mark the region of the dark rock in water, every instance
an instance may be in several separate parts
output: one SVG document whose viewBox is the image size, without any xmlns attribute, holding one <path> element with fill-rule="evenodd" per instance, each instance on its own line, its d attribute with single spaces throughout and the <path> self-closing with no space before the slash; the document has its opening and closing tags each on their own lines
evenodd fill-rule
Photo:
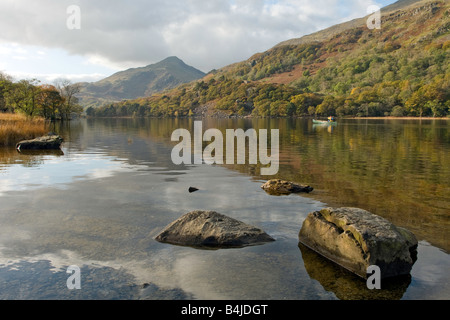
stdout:
<svg viewBox="0 0 450 320">
<path fill-rule="evenodd" d="M 63 141 L 63 138 L 58 135 L 48 135 L 46 136 L 41 137 L 31 140 L 25 140 L 20 142 L 16 144 L 16 149 L 21 150 L 54 150 L 59 149 Z"/>
<path fill-rule="evenodd" d="M 188 193 L 192 193 L 199 190 L 200 189 L 198 189 L 194 187 L 189 187 L 188 191 L 190 192 Z"/>
<path fill-rule="evenodd" d="M 287 195 L 293 193 L 302 193 L 300 192 L 308 193 L 312 192 L 313 188 L 307 185 L 301 185 L 291 182 L 279 179 L 272 179 L 263 184 L 261 188 L 271 195 Z"/>
<path fill-rule="evenodd" d="M 309 214 L 303 224 L 299 234 L 299 242 L 315 251 L 323 256 L 362 277 L 367 279 L 367 270 L 369 266 L 374 265 L 379 266 L 381 273 L 381 278 L 385 278 L 409 274 L 417 258 L 417 240 L 413 233 L 400 227 L 395 226 L 385 219 L 362 209 L 354 208 L 327 208 Z"/>
<path fill-rule="evenodd" d="M 213 211 L 198 211 L 200 210 L 187 213 L 167 226 L 155 239 L 160 242 L 200 248 L 237 248 L 252 245 L 258 245 L 275 240 L 260 229 L 224 215 Z"/>
</svg>

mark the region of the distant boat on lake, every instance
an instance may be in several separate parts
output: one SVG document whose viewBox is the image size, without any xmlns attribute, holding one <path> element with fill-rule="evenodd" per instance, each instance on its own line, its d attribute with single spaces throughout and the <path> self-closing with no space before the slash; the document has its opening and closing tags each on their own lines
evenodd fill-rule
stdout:
<svg viewBox="0 0 450 320">
<path fill-rule="evenodd" d="M 313 119 L 313 123 L 316 124 L 337 124 L 336 119 L 333 117 L 329 117 L 328 120 L 319 120 Z"/>
</svg>

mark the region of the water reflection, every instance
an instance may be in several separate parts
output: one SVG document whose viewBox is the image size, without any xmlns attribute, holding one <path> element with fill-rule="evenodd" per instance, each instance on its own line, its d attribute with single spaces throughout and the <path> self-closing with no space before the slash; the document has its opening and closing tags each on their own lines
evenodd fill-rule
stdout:
<svg viewBox="0 0 450 320">
<path fill-rule="evenodd" d="M 305 268 L 311 278 L 317 280 L 322 285 L 325 290 L 333 292 L 340 300 L 398 300 L 402 298 L 411 282 L 411 276 L 409 275 L 385 279 L 382 280 L 381 285 L 382 290 L 371 290 L 367 288 L 366 280 L 359 277 L 328 260 L 300 243 L 299 247 Z"/>
<path fill-rule="evenodd" d="M 77 179 L 94 179 L 107 177 L 118 171 L 131 170 L 126 166 L 114 157 L 95 151 L 89 152 L 89 150 L 83 154 L 75 154 L 67 152 L 67 157 L 63 157 L 65 154 L 63 150 L 58 151 L 46 152 L 33 151 L 33 152 L 19 152 L 14 150 L 10 152 L 8 158 L 10 163 L 6 166 L 0 167 L 0 196 L 6 192 L 15 191 L 24 191 L 34 189 L 38 189 L 47 186 L 65 188 L 67 184 L 72 182 Z M 24 172 L 23 167 L 30 168 Z"/>
<path fill-rule="evenodd" d="M 449 214 L 450 210 L 450 136 L 448 128 L 450 122 L 445 120 L 406 120 L 341 120 L 331 133 L 326 130 L 314 129 L 312 123 L 307 120 L 265 119 L 256 119 L 246 125 L 256 128 L 278 128 L 280 132 L 280 170 L 276 177 L 310 185 L 316 190 L 310 195 L 333 206 L 352 206 L 366 209 L 414 232 L 419 239 L 424 239 L 448 252 L 450 248 L 448 233 L 450 226 Z M 228 166 L 228 167 L 258 178 L 266 178 L 259 175 L 257 166 Z M 220 129 L 232 124 L 215 123 Z M 244 125 L 238 122 L 232 126 Z"/>
<path fill-rule="evenodd" d="M 312 128 L 314 131 L 325 130 L 329 133 L 333 133 L 337 125 L 337 123 L 334 123 L 330 124 L 327 123 L 323 124 L 314 124 L 313 123 Z"/>
<path fill-rule="evenodd" d="M 43 156 L 52 156 L 59 157 L 64 155 L 64 153 L 61 149 L 53 150 L 28 150 L 24 149 L 22 150 L 18 150 L 16 151 L 22 155 L 38 157 Z"/>
<path fill-rule="evenodd" d="M 398 299 L 449 298 L 447 269 L 450 265 L 448 240 L 450 197 L 450 142 L 447 122 L 405 122 L 345 120 L 333 127 L 331 133 L 304 120 L 272 119 L 204 119 L 202 128 L 216 128 L 222 131 L 231 128 L 280 129 L 280 171 L 275 177 L 313 186 L 315 190 L 310 194 L 272 197 L 259 188 L 269 177 L 260 176 L 260 165 L 192 166 L 176 166 L 171 162 L 170 153 L 174 143 L 169 140 L 174 129 L 182 128 L 193 129 L 193 119 L 88 119 L 51 129 L 64 137 L 63 154 L 20 154 L 14 149 L 0 149 L 0 200 L 2 205 L 0 219 L 0 298 L 36 298 L 54 296 L 58 290 L 63 298 L 69 297 L 65 289 L 65 277 L 59 288 L 64 266 L 78 263 L 95 285 L 89 286 L 78 296 L 93 298 L 145 298 L 300 299 Z M 363 291 L 365 283 L 332 268 L 324 262 L 298 248 L 298 232 L 307 213 L 328 206 L 356 206 L 383 216 L 395 224 L 412 230 L 421 241 L 418 258 L 409 280 L 377 293 Z M 154 238 L 166 225 L 183 214 L 195 209 L 214 210 L 261 228 L 277 240 L 273 243 L 255 248 L 222 252 L 196 252 L 157 243 Z M 190 186 L 196 186 L 200 191 L 188 193 Z M 104 294 L 111 286 L 111 295 Z"/>
<path fill-rule="evenodd" d="M 179 289 L 168 289 L 160 287 L 152 283 L 135 283 L 136 279 L 123 268 L 115 268 L 107 266 L 91 265 L 84 265 L 80 270 L 82 277 L 81 290 L 68 290 L 65 284 L 68 276 L 66 272 L 68 265 L 64 265 L 59 269 L 55 269 L 53 261 L 44 259 L 35 261 L 22 261 L 0 268 L 0 277 L 3 281 L 1 297 L 4 300 L 47 300 L 131 300 L 144 300 L 148 299 L 155 300 L 169 300 L 192 299 L 192 296 Z M 102 279 L 100 286 L 98 279 Z"/>
</svg>

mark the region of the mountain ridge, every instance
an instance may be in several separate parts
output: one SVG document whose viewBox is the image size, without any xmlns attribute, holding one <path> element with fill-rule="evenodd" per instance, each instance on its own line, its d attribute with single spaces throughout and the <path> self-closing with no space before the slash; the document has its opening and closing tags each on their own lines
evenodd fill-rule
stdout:
<svg viewBox="0 0 450 320">
<path fill-rule="evenodd" d="M 360 27 L 366 24 L 368 15 L 363 17 L 354 19 L 341 23 L 332 26 L 304 36 L 283 41 L 274 46 L 274 48 L 285 45 L 297 45 L 311 42 L 320 41 L 324 41 L 339 33 L 343 32 L 356 27 Z M 380 9 L 382 16 L 400 10 L 404 10 L 411 6 L 414 6 L 418 4 L 423 3 L 429 2 L 429 0 L 400 0 L 396 2 Z"/>
<path fill-rule="evenodd" d="M 202 78 L 206 73 L 186 64 L 176 56 L 170 56 L 156 63 L 142 67 L 132 68 L 114 73 L 114 74 L 96 82 L 88 83 L 81 83 L 81 91 L 78 95 L 81 104 L 87 107 L 112 102 L 130 99 L 135 99 L 174 88 L 179 85 L 185 83 Z"/>
</svg>

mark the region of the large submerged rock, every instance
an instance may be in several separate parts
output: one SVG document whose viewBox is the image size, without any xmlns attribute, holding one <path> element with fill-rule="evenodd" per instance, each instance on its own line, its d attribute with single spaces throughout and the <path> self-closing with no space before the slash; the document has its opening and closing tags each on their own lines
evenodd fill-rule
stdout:
<svg viewBox="0 0 450 320">
<path fill-rule="evenodd" d="M 258 245 L 275 240 L 262 230 L 258 228 L 219 213 L 212 211 L 202 211 L 198 210 L 187 213 L 167 226 L 155 239 L 160 242 L 168 243 L 178 245 L 189 246 L 203 248 L 235 248 L 253 245 Z"/>
<path fill-rule="evenodd" d="M 16 144 L 16 149 L 20 151 L 23 150 L 55 150 L 59 149 L 64 139 L 58 135 L 54 134 L 48 134 L 50 135 L 43 136 L 35 139 L 29 140 L 25 140 L 20 142 Z"/>
<path fill-rule="evenodd" d="M 385 219 L 362 209 L 354 208 L 327 208 L 320 211 L 309 213 L 303 224 L 299 234 L 299 242 L 363 278 L 367 278 L 367 269 L 371 264 L 380 267 L 381 273 L 381 279 L 410 273 L 411 269 L 417 258 L 417 240 L 413 233 L 403 228 L 395 226 Z"/>
<path fill-rule="evenodd" d="M 271 179 L 262 185 L 261 188 L 271 195 L 287 195 L 293 193 L 309 193 L 313 191 L 313 189 L 311 186 L 298 184 L 292 182 L 279 179 Z"/>
</svg>

